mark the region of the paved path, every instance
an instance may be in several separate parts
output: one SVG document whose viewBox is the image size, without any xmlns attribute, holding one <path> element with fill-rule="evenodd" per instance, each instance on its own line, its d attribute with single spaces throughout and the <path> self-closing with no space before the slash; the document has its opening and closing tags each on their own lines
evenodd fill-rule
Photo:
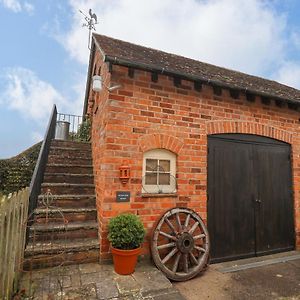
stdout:
<svg viewBox="0 0 300 300">
<path fill-rule="evenodd" d="M 112 265 L 86 264 L 47 269 L 24 274 L 20 284 L 20 289 L 24 289 L 27 295 L 34 295 L 33 299 L 58 300 L 58 299 L 71 300 L 90 299 L 137 300 L 184 300 L 176 288 L 174 288 L 168 279 L 152 265 L 144 262 L 145 263 L 139 263 L 134 274 L 127 276 L 122 276 L 115 273 Z"/>
<path fill-rule="evenodd" d="M 300 252 L 293 251 L 274 255 L 218 264 L 214 264 L 209 267 L 206 272 L 189 281 L 180 283 L 174 283 L 175 286 L 187 300 L 197 300 L 201 299 L 220 300 L 274 300 L 300 300 L 300 260 L 299 256 Z M 292 254 L 296 259 L 291 259 Z M 227 271 L 231 269 L 231 273 Z"/>
<path fill-rule="evenodd" d="M 115 300 L 198 300 L 206 299 L 215 300 L 246 300 L 250 299 L 261 300 L 275 299 L 282 300 L 300 300 L 300 263 L 299 252 L 294 251 L 269 256 L 211 265 L 206 271 L 190 281 L 171 284 L 167 278 L 150 263 L 139 263 L 134 274 L 127 276 L 121 276 L 115 273 L 112 265 L 86 264 L 49 269 L 24 274 L 21 283 L 21 288 L 25 289 L 26 293 L 33 295 L 33 299 L 52 300 L 110 299 Z M 293 254 L 295 259 L 290 259 Z"/>
</svg>

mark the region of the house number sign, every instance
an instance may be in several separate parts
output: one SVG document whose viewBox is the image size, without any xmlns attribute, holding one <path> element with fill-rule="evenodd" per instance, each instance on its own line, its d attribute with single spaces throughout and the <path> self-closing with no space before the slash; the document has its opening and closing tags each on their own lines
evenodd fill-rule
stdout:
<svg viewBox="0 0 300 300">
<path fill-rule="evenodd" d="M 130 192 L 128 191 L 117 191 L 116 194 L 116 202 L 130 202 Z"/>
</svg>

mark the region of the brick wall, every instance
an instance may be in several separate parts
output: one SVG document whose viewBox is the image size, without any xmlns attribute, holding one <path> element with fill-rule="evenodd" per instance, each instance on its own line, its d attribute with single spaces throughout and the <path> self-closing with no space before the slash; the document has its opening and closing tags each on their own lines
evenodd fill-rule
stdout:
<svg viewBox="0 0 300 300">
<path fill-rule="evenodd" d="M 122 87 L 110 93 L 106 90 L 97 95 L 90 93 L 89 112 L 93 117 L 92 135 L 94 168 L 101 242 L 101 258 L 109 257 L 109 248 L 106 229 L 109 218 L 126 211 L 140 215 L 148 232 L 143 251 L 147 254 L 149 245 L 149 235 L 154 223 L 164 211 L 175 206 L 188 207 L 196 211 L 206 221 L 207 155 L 207 135 L 217 133 L 245 133 L 262 135 L 292 144 L 292 156 L 297 243 L 300 247 L 300 140 L 299 113 L 290 109 L 285 105 L 281 107 L 257 97 L 247 100 L 246 95 L 241 93 L 236 100 L 236 95 L 227 90 L 214 88 L 203 84 L 201 91 L 195 91 L 193 82 L 183 81 L 174 83 L 174 78 L 159 74 L 157 82 L 151 81 L 151 73 L 135 69 L 133 76 L 126 67 L 114 65 L 110 76 L 108 65 L 102 62 L 101 55 L 97 52 L 94 60 L 106 80 L 106 85 L 120 83 Z M 141 196 L 142 161 L 144 152 L 156 148 L 165 148 L 177 154 L 177 177 L 178 189 L 176 197 L 145 197 Z M 129 164 L 131 171 L 131 177 L 128 183 L 124 185 L 119 180 L 119 167 L 124 163 Z M 131 191 L 131 201 L 127 203 L 116 203 L 116 193 L 119 189 Z"/>
</svg>

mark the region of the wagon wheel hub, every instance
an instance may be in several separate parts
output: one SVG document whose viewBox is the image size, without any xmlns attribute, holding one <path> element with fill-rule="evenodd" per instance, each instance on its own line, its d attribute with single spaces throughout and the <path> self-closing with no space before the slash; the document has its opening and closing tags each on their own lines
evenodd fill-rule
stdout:
<svg viewBox="0 0 300 300">
<path fill-rule="evenodd" d="M 192 236 L 188 233 L 182 233 L 178 238 L 177 243 L 177 247 L 179 251 L 183 253 L 187 253 L 191 252 L 194 248 L 194 240 Z"/>
</svg>

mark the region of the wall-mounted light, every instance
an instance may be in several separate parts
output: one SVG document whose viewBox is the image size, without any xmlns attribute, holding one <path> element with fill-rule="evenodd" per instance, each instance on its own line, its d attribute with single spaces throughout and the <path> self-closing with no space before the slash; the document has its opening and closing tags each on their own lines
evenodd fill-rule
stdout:
<svg viewBox="0 0 300 300">
<path fill-rule="evenodd" d="M 102 89 L 102 77 L 99 75 L 94 75 L 92 78 L 92 90 L 96 92 L 100 92 Z"/>
<path fill-rule="evenodd" d="M 117 85 L 110 87 L 108 87 L 103 83 L 104 81 L 102 77 L 103 76 L 98 75 L 94 75 L 92 78 L 92 90 L 95 92 L 101 92 L 103 88 L 103 85 L 109 91 L 111 92 L 121 87 L 121 85 Z"/>
<path fill-rule="evenodd" d="M 119 167 L 119 173 L 120 171 L 119 175 L 120 181 L 124 184 L 125 184 L 129 181 L 130 175 L 130 167 L 127 165 L 124 164 Z"/>
</svg>

